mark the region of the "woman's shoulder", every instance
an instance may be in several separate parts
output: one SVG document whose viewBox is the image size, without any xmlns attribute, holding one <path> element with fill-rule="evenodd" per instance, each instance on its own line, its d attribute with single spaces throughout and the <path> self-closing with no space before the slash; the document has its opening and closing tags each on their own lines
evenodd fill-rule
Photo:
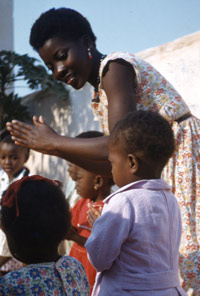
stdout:
<svg viewBox="0 0 200 296">
<path fill-rule="evenodd" d="M 109 54 L 102 60 L 101 66 L 103 69 L 108 62 L 120 59 L 124 60 L 130 63 L 133 63 L 141 59 L 135 55 L 135 54 L 127 52 L 117 51 L 115 52 L 113 52 Z"/>
</svg>

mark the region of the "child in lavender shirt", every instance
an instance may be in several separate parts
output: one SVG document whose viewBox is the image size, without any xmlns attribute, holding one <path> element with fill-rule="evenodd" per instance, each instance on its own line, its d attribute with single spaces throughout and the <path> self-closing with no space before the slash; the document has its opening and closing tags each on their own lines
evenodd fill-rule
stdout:
<svg viewBox="0 0 200 296">
<path fill-rule="evenodd" d="M 178 269 L 179 247 L 181 235 L 181 221 L 179 207 L 175 198 L 166 182 L 160 178 L 162 170 L 174 151 L 175 146 L 173 133 L 169 123 L 157 113 L 148 111 L 136 111 L 117 123 L 111 134 L 109 145 L 109 159 L 111 163 L 114 181 L 121 188 L 104 200 L 104 205 L 101 217 L 94 223 L 91 235 L 85 244 L 91 262 L 98 272 L 92 296 L 124 295 L 139 296 L 171 296 L 186 295 L 179 283 Z"/>
</svg>

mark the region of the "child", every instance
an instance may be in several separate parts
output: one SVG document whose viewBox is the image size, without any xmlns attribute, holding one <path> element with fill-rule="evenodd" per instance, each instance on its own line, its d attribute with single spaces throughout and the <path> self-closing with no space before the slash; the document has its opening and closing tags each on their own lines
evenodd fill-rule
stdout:
<svg viewBox="0 0 200 296">
<path fill-rule="evenodd" d="M 10 133 L 6 130 L 1 133 L 0 146 L 0 166 L 3 168 L 0 172 L 0 200 L 3 193 L 11 183 L 22 178 L 24 176 L 29 175 L 29 171 L 24 165 L 28 159 L 29 155 L 29 149 L 16 145 L 12 139 Z M 0 228 L 0 269 L 1 275 L 12 270 L 16 270 L 22 267 L 21 263 L 13 258 L 12 257 L 8 248 L 8 247 L 5 235 Z"/>
<path fill-rule="evenodd" d="M 87 214 L 90 207 L 94 207 L 94 209 L 100 210 L 103 206 L 103 199 L 107 197 L 110 193 L 113 182 L 111 178 L 95 174 L 82 168 L 78 168 L 77 172 L 76 185 L 77 192 L 81 198 L 74 206 L 71 211 L 72 217 L 72 221 L 73 229 L 68 234 L 67 238 L 74 241 L 69 255 L 74 257 L 80 261 L 83 265 L 85 269 L 91 289 L 92 290 L 95 281 L 96 271 L 90 263 L 87 256 L 87 252 L 84 245 L 91 232 L 91 227 L 88 221 Z M 82 136 L 91 137 L 98 137 L 102 136 L 102 133 L 94 131 L 87 132 Z"/>
<path fill-rule="evenodd" d="M 167 183 L 160 178 L 163 168 L 174 151 L 174 138 L 170 124 L 157 113 L 149 111 L 137 111 L 129 114 L 124 120 L 117 123 L 111 134 L 109 145 L 109 157 L 112 167 L 112 172 L 115 183 L 121 188 L 104 200 L 104 205 L 101 217 L 95 221 L 91 234 L 85 245 L 88 252 L 90 261 L 98 272 L 92 296 L 122 295 L 141 296 L 171 296 L 186 295 L 179 283 L 178 270 L 179 247 L 181 235 L 181 222 L 179 206 Z"/>
<path fill-rule="evenodd" d="M 1 221 L 2 227 L 6 235 L 10 250 L 13 256 L 28 265 L 27 266 L 15 272 L 11 272 L 0 278 L 0 295 L 84 295 L 89 295 L 89 287 L 86 275 L 82 266 L 76 259 L 68 256 L 59 257 L 57 250 L 59 244 L 65 237 L 71 225 L 69 207 L 64 194 L 56 182 L 40 176 L 36 176 L 25 177 L 11 184 L 5 193 L 2 198 L 2 212 Z"/>
</svg>

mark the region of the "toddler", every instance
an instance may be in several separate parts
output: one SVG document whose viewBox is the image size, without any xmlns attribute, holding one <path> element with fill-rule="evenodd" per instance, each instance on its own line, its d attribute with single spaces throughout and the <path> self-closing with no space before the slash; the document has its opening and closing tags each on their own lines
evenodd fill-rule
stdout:
<svg viewBox="0 0 200 296">
<path fill-rule="evenodd" d="M 29 149 L 16 145 L 12 139 L 10 133 L 5 130 L 1 132 L 0 145 L 0 166 L 3 168 L 0 171 L 0 200 L 2 195 L 2 194 L 7 188 L 11 183 L 25 176 L 29 175 L 29 169 L 24 166 L 29 157 Z M 8 247 L 5 235 L 0 228 L 0 271 L 2 275 L 12 270 L 16 270 L 22 267 L 22 264 L 13 258 L 12 257 Z"/>
<path fill-rule="evenodd" d="M 40 176 L 27 176 L 11 184 L 5 193 L 2 198 L 2 209 L 1 222 L 4 233 L 5 232 L 10 250 L 13 256 L 28 265 L 17 271 L 11 272 L 0 278 L 0 295 L 83 295 L 89 295 L 89 287 L 86 275 L 81 263 L 74 258 L 67 256 L 59 256 L 57 251 L 59 243 L 64 239 L 71 225 L 69 207 L 64 194 L 56 182 Z"/>
<path fill-rule="evenodd" d="M 71 249 L 69 255 L 74 257 L 80 261 L 83 265 L 85 269 L 91 289 L 92 290 L 95 280 L 96 272 L 94 268 L 89 261 L 87 255 L 87 251 L 84 246 L 84 245 L 91 232 L 91 226 L 88 221 L 88 216 L 87 218 L 89 208 L 94 208 L 97 212 L 102 209 L 103 205 L 103 199 L 107 197 L 110 194 L 113 181 L 110 177 L 106 177 L 98 174 L 93 173 L 84 169 L 77 167 L 76 174 L 77 172 L 76 181 L 76 188 L 77 192 L 81 198 L 79 200 L 71 210 L 72 219 L 72 223 L 73 227 L 67 237 L 69 239 L 75 241 Z M 102 136 L 102 132 L 93 131 L 85 132 L 86 136 L 95 137 Z"/>
<path fill-rule="evenodd" d="M 149 111 L 136 111 L 117 123 L 112 132 L 109 142 L 109 157 L 112 167 L 113 180 L 121 188 L 105 199 L 102 214 L 94 223 L 92 232 L 85 245 L 91 262 L 98 272 L 93 292 L 94 296 L 122 295 L 141 296 L 171 296 L 186 295 L 179 283 L 178 268 L 179 249 L 181 234 L 181 222 L 179 206 L 167 183 L 160 178 L 163 168 L 173 153 L 175 144 L 171 124 L 157 113 Z"/>
</svg>

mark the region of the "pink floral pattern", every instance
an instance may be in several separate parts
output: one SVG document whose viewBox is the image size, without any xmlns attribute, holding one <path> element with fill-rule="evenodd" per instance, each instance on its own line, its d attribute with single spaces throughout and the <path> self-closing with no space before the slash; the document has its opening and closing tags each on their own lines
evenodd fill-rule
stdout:
<svg viewBox="0 0 200 296">
<path fill-rule="evenodd" d="M 183 286 L 188 295 L 196 296 L 200 294 L 200 120 L 192 116 L 178 124 L 175 120 L 190 111 L 185 102 L 169 82 L 153 67 L 133 54 L 119 52 L 115 52 L 107 56 L 101 63 L 100 70 L 99 98 L 99 102 L 92 102 L 92 106 L 95 114 L 95 119 L 100 121 L 105 134 L 109 135 L 108 122 L 108 103 L 106 95 L 101 85 L 102 72 L 108 61 L 118 59 L 124 59 L 132 65 L 136 73 L 138 85 L 137 92 L 137 109 L 148 110 L 158 112 L 172 124 L 176 141 L 176 150 L 174 154 L 163 171 L 163 177 L 171 187 L 180 205 L 182 217 L 182 236 L 180 250 L 180 272 Z"/>
</svg>

